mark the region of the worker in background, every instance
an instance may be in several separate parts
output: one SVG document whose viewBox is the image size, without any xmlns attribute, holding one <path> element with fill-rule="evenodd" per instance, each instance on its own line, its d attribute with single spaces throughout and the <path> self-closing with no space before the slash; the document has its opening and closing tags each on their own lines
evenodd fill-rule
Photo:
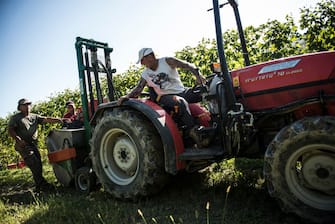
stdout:
<svg viewBox="0 0 335 224">
<path fill-rule="evenodd" d="M 66 102 L 65 107 L 67 108 L 67 112 L 63 115 L 63 118 L 67 118 L 70 119 L 70 122 L 64 123 L 64 125 L 63 126 L 68 128 L 71 129 L 79 128 L 83 127 L 83 122 L 80 116 L 80 112 L 77 111 L 74 102 L 71 100 L 70 100 Z"/>
<path fill-rule="evenodd" d="M 19 100 L 17 108 L 19 112 L 13 115 L 10 119 L 8 126 L 8 130 L 9 134 L 15 141 L 15 148 L 21 156 L 26 164 L 30 169 L 32 173 L 35 184 L 36 190 L 38 192 L 51 189 L 54 187 L 46 181 L 42 174 L 42 165 L 41 156 L 38 149 L 37 145 L 38 135 L 38 125 L 49 123 L 57 123 L 70 122 L 70 118 L 60 118 L 46 117 L 31 113 L 30 114 L 32 102 L 24 98 Z"/>
<path fill-rule="evenodd" d="M 67 108 L 67 112 L 63 115 L 63 118 L 70 118 L 71 120 L 72 121 L 76 119 L 77 119 L 76 107 L 73 101 L 70 100 L 66 102 L 65 107 Z"/>
<path fill-rule="evenodd" d="M 199 125 L 196 124 L 194 119 L 191 115 L 188 105 L 188 103 L 193 103 L 200 102 L 202 99 L 201 94 L 193 92 L 191 88 L 185 88 L 178 73 L 177 68 L 185 69 L 192 72 L 196 79 L 197 84 L 204 84 L 206 80 L 200 73 L 198 69 L 192 64 L 173 57 L 156 58 L 155 54 L 151 48 L 142 48 L 139 52 L 137 63 L 140 63 L 146 67 L 142 73 L 141 78 L 136 87 L 131 92 L 126 95 L 121 97 L 118 102 L 119 106 L 126 99 L 138 97 L 146 85 L 149 87 L 151 99 L 160 105 L 169 112 L 172 112 L 173 116 L 185 126 L 186 126 L 186 132 L 194 141 L 199 149 L 205 145 L 198 134 Z"/>
</svg>

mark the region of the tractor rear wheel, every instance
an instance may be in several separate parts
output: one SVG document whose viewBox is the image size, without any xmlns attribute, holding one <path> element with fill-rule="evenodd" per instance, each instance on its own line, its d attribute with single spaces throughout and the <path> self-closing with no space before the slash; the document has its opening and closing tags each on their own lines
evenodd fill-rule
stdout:
<svg viewBox="0 0 335 224">
<path fill-rule="evenodd" d="M 167 174 L 165 173 L 163 147 L 159 135 L 149 120 L 148 120 L 139 112 L 127 109 L 116 108 L 112 111 L 106 113 L 100 120 L 94 130 L 91 143 L 93 168 L 105 190 L 117 198 L 135 200 L 141 197 L 150 195 L 159 191 L 165 183 Z"/>
<path fill-rule="evenodd" d="M 279 200 L 284 211 L 294 213 L 306 220 L 318 223 L 329 223 L 334 221 L 335 213 L 335 117 L 325 116 L 323 117 L 308 117 L 294 123 L 290 126 L 283 128 L 277 135 L 268 147 L 265 156 L 264 172 L 267 183 L 268 190 L 271 196 Z"/>
</svg>

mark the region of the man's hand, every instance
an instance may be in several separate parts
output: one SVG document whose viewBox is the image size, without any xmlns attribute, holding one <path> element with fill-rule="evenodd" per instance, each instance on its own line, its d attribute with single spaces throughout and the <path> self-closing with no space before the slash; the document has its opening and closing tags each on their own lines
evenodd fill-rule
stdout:
<svg viewBox="0 0 335 224">
<path fill-rule="evenodd" d="M 71 123 L 72 122 L 71 118 L 61 118 L 61 121 L 64 123 Z"/>
<path fill-rule="evenodd" d="M 196 77 L 196 84 L 199 85 L 205 85 L 207 80 L 206 79 L 200 72 L 199 69 L 195 69 L 195 73 L 194 73 Z"/>
<path fill-rule="evenodd" d="M 15 137 L 16 143 L 20 148 L 21 148 L 25 147 L 26 143 L 24 140 L 23 140 L 18 136 Z"/>
<path fill-rule="evenodd" d="M 14 127 L 13 126 L 9 126 L 8 131 L 9 135 L 13 138 L 18 146 L 22 148 L 26 145 L 26 142 L 19 136 L 17 134 Z"/>
</svg>

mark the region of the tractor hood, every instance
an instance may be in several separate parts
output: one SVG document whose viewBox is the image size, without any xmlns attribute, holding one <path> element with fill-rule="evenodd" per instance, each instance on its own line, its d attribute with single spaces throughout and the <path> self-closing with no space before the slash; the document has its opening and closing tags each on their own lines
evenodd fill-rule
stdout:
<svg viewBox="0 0 335 224">
<path fill-rule="evenodd" d="M 248 110 L 255 111 L 285 106 L 287 104 L 322 95 L 335 95 L 335 51 L 328 51 L 284 58 L 246 67 L 242 69 L 235 70 L 231 72 L 232 79 L 234 88 L 238 101 L 242 102 Z"/>
</svg>

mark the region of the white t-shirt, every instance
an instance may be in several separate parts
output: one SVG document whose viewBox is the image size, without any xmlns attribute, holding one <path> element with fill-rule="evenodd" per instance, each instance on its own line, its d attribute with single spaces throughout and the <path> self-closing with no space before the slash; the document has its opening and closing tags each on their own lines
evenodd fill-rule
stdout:
<svg viewBox="0 0 335 224">
<path fill-rule="evenodd" d="M 143 72 L 141 76 L 145 79 L 148 85 L 148 86 L 153 87 L 155 91 L 158 95 L 177 94 L 183 92 L 185 88 L 184 87 L 181 81 L 177 70 L 172 68 L 167 64 L 166 59 L 167 58 L 161 58 L 159 59 L 158 60 L 158 66 L 156 70 L 154 71 L 148 68 L 146 68 Z"/>
</svg>

